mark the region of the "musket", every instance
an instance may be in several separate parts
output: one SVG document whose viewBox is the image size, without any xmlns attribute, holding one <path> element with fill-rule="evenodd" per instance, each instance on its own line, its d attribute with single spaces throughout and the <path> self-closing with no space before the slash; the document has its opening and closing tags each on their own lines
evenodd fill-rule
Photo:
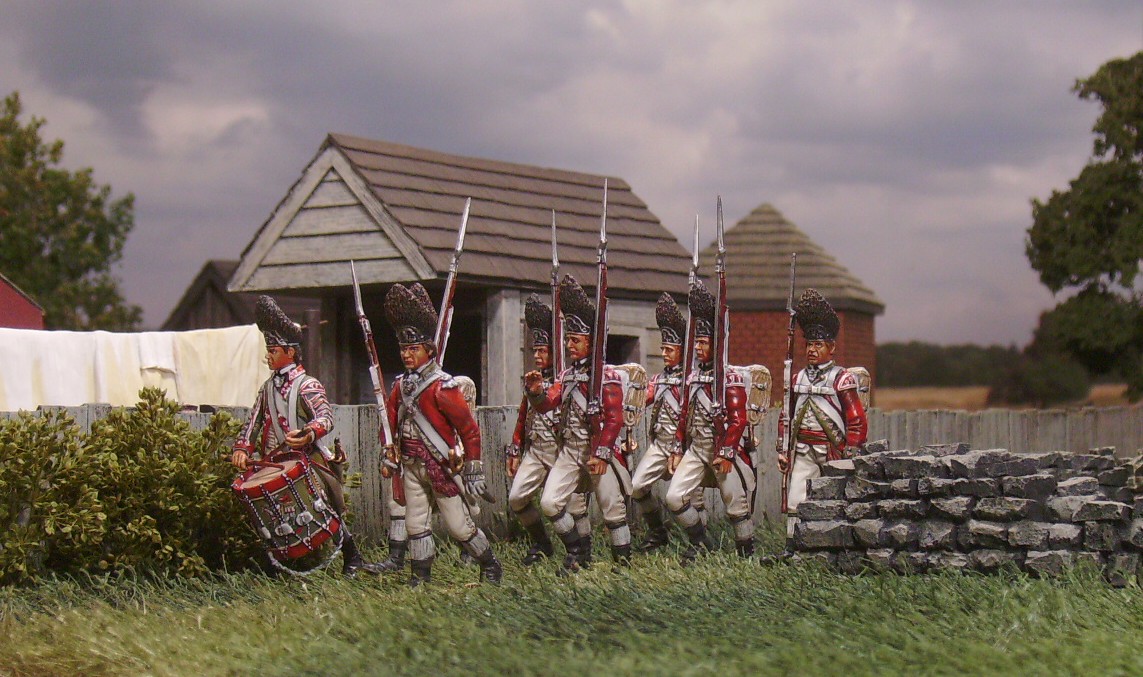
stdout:
<svg viewBox="0 0 1143 677">
<path fill-rule="evenodd" d="M 682 401 L 679 409 L 677 425 L 680 430 L 686 430 L 686 424 L 685 417 L 688 411 L 690 396 L 689 378 L 693 370 L 695 359 L 695 325 L 693 312 L 690 312 L 689 303 L 684 345 L 682 381 Z M 688 291 L 693 288 L 698 278 L 699 258 L 699 217 L 696 213 L 692 249 L 692 259 L 688 277 Z"/>
<path fill-rule="evenodd" d="M 607 323 L 608 314 L 607 303 L 607 242 L 606 229 L 607 207 L 607 180 L 605 179 L 603 191 L 603 202 L 597 262 L 598 266 L 598 274 L 595 299 L 596 307 L 589 384 L 589 399 L 587 413 L 591 422 L 592 445 L 603 428 L 602 399 L 608 330 Z"/>
<path fill-rule="evenodd" d="M 786 356 L 783 366 L 783 404 L 779 422 L 780 436 L 779 434 L 777 453 L 786 456 L 788 465 L 793 463 L 793 436 L 791 428 L 792 402 L 792 371 L 796 316 L 794 305 L 796 262 L 797 253 L 792 253 L 790 268 L 790 286 L 787 304 L 787 309 L 789 316 L 787 332 L 787 345 Z M 787 471 L 782 473 L 781 495 L 782 499 L 782 511 L 786 512 L 787 506 L 789 471 L 789 465 Z"/>
<path fill-rule="evenodd" d="M 449 272 L 441 304 L 435 336 L 435 342 L 437 353 L 437 362 L 443 369 L 445 354 L 450 333 L 451 322 L 453 313 L 453 303 L 456 287 L 456 278 L 470 212 L 471 200 L 469 196 L 465 203 L 456 243 L 449 268 Z"/>
<path fill-rule="evenodd" d="M 726 401 L 730 322 L 727 295 L 725 269 L 725 254 L 723 208 L 721 196 L 718 196 L 716 214 L 716 238 L 717 244 L 716 271 L 717 281 L 715 299 L 716 312 L 714 322 L 712 341 L 713 366 L 712 409 L 713 424 L 712 428 L 716 450 L 721 448 L 726 426 Z"/>
<path fill-rule="evenodd" d="M 559 286 L 559 263 L 557 249 L 556 220 L 556 214 L 553 209 L 552 214 L 551 236 L 552 246 L 552 265 L 550 286 L 552 296 L 551 359 L 554 377 L 562 373 L 564 365 L 564 346 L 561 315 L 562 310 L 560 301 Z"/>
<path fill-rule="evenodd" d="M 355 270 L 354 260 L 351 260 L 351 272 L 357 317 L 363 333 L 366 351 L 369 361 L 369 370 L 381 425 L 379 432 L 383 460 L 394 473 L 399 472 L 400 466 L 393 463 L 385 454 L 394 442 L 390 426 L 385 389 L 370 322 L 364 311 L 361 292 Z M 398 503 L 403 504 L 401 485 L 400 481 L 394 481 L 394 498 Z"/>
</svg>

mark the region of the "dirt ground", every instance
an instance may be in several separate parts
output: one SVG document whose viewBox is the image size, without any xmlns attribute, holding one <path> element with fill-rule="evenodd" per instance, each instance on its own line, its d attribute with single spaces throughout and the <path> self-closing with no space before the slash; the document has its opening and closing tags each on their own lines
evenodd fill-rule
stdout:
<svg viewBox="0 0 1143 677">
<path fill-rule="evenodd" d="M 988 388 L 983 386 L 969 387 L 938 387 L 874 388 L 874 407 L 886 410 L 959 409 L 973 411 L 985 408 Z M 1126 386 L 1122 384 L 1100 384 L 1093 387 L 1086 401 L 1070 406 L 1095 406 L 1099 407 L 1123 405 L 1128 404 L 1125 395 Z"/>
</svg>

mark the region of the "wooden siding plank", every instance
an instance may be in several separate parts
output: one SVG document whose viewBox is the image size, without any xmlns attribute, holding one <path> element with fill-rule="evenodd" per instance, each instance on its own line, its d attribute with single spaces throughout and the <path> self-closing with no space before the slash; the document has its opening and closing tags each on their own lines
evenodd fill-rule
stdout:
<svg viewBox="0 0 1143 677">
<path fill-rule="evenodd" d="M 357 205 L 361 203 L 337 174 L 327 174 L 326 179 L 315 188 L 304 204 L 302 208 L 315 208 Z"/>
<path fill-rule="evenodd" d="M 304 208 L 296 214 L 283 232 L 281 237 L 292 237 L 363 232 L 381 233 L 382 229 L 359 203 L 351 206 L 315 208 Z"/>
<path fill-rule="evenodd" d="M 282 238 L 278 240 L 263 261 L 263 266 L 304 263 L 339 262 L 347 262 L 351 259 L 358 260 L 381 259 L 403 259 L 400 253 L 383 233 L 376 229 L 370 233 L 349 233 L 345 234 Z"/>
<path fill-rule="evenodd" d="M 344 261 L 333 263 L 323 263 L 265 266 L 259 268 L 243 289 L 250 291 L 274 291 L 286 289 L 308 289 L 346 287 L 352 284 L 350 268 Z M 404 259 L 382 259 L 380 260 L 366 260 L 355 262 L 359 279 L 370 283 L 403 282 L 417 279 L 415 273 Z"/>
</svg>

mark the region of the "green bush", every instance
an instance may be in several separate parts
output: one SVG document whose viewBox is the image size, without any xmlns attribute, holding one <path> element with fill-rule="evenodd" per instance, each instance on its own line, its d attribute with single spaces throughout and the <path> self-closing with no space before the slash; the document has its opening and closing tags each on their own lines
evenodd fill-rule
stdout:
<svg viewBox="0 0 1143 677">
<path fill-rule="evenodd" d="M 1048 353 L 1044 354 L 1022 355 L 1015 360 L 1007 371 L 990 388 L 987 400 L 989 404 L 1026 404 L 1041 408 L 1056 404 L 1079 402 L 1086 398 L 1090 390 L 1090 378 L 1083 366 L 1069 357 L 1061 354 Z"/>
<path fill-rule="evenodd" d="M 48 572 L 69 574 L 130 569 L 164 575 L 196 576 L 211 570 L 245 568 L 258 560 L 262 550 L 229 486 L 235 473 L 225 458 L 240 423 L 227 413 L 214 414 L 206 428 L 196 431 L 177 415 L 179 405 L 166 399 L 163 390 L 143 389 L 136 409 L 114 409 L 106 418 L 93 422 L 90 433 L 82 433 L 71 418 L 57 411 L 38 416 L 22 412 L 18 418 L 0 423 L 0 529 L 0 584 L 27 582 Z"/>
</svg>

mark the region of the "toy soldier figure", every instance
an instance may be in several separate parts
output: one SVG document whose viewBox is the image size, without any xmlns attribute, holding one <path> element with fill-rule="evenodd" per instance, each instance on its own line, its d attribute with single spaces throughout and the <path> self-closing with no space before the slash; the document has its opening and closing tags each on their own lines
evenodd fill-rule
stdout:
<svg viewBox="0 0 1143 677">
<path fill-rule="evenodd" d="M 790 409 L 786 412 L 790 426 L 790 438 L 784 438 L 781 430 L 779 439 L 792 439 L 793 459 L 787 449 L 779 449 L 778 468 L 786 477 L 787 493 L 782 510 L 787 514 L 787 545 L 782 557 L 793 555 L 792 545 L 798 505 L 806 498 L 807 480 L 821 476 L 821 467 L 825 462 L 850 457 L 852 449 L 865 442 L 868 430 L 866 415 L 858 394 L 859 383 L 851 373 L 834 362 L 832 356 L 840 327 L 839 317 L 826 299 L 814 289 L 807 289 L 802 293 L 795 311 L 795 318 L 805 341 L 806 368 L 798 372 L 792 383 Z"/>
<path fill-rule="evenodd" d="M 756 481 L 749 454 L 744 445 L 744 433 L 747 427 L 746 403 L 747 397 L 742 376 L 734 370 L 725 370 L 726 384 L 714 383 L 714 361 L 721 358 L 714 354 L 712 342 L 715 326 L 716 300 L 700 279 L 690 289 L 689 304 L 695 338 L 696 370 L 692 372 L 687 385 L 688 391 L 682 415 L 685 424 L 676 431 L 676 443 L 669 464 L 673 476 L 666 498 L 667 506 L 686 533 L 691 545 L 682 555 L 683 566 L 693 562 L 701 550 L 709 550 L 711 546 L 705 527 L 690 500 L 696 490 L 712 478 L 720 492 L 733 528 L 737 553 L 746 558 L 754 552 L 752 510 L 752 500 Z M 717 431 L 716 419 L 723 413 L 715 411 L 716 388 L 722 388 L 724 395 L 724 427 Z"/>
<path fill-rule="evenodd" d="M 545 389 L 541 372 L 532 370 L 525 375 L 525 388 L 530 404 L 540 413 L 560 409 L 558 428 L 559 452 L 545 484 L 540 507 L 567 549 L 563 571 L 573 572 L 590 563 L 590 541 L 582 537 L 568 508 L 573 495 L 585 484 L 595 493 L 610 535 L 612 556 L 617 563 L 628 563 L 631 551 L 630 530 L 627 522 L 625 493 L 630 489 L 630 475 L 617 442 L 623 423 L 623 395 L 620 375 L 610 365 L 594 364 L 594 342 L 604 329 L 595 326 L 596 307 L 575 279 L 565 275 L 560 284 L 560 299 L 564 320 L 567 354 L 572 363 L 558 377 L 555 383 Z M 589 386 L 592 368 L 603 369 L 599 412 L 589 411 Z"/>
<path fill-rule="evenodd" d="M 528 404 L 528 398 L 524 397 L 521 402 L 512 441 L 505 449 L 508 476 L 513 478 L 509 496 L 509 505 L 533 542 L 522 563 L 529 566 L 553 554 L 553 547 L 545 529 L 541 515 L 533 500 L 540 494 L 550 471 L 556 461 L 558 449 L 556 430 L 558 409 L 541 414 Z M 553 320 L 551 308 L 533 293 L 525 302 L 525 321 L 530 333 L 535 367 L 542 375 L 542 387 L 546 389 L 553 384 L 552 335 Z M 585 495 L 574 492 L 565 511 L 574 519 L 579 539 L 591 539 L 591 528 Z"/>
<path fill-rule="evenodd" d="M 300 326 L 289 319 L 271 297 L 262 295 L 256 303 L 256 322 L 264 336 L 267 353 L 267 364 L 273 373 L 260 389 L 257 399 L 233 447 L 231 462 L 239 471 L 245 471 L 251 458 L 256 454 L 264 460 L 272 461 L 274 454 L 289 450 L 304 453 L 317 469 L 325 495 L 342 522 L 343 575 L 353 577 L 361 570 L 377 574 L 376 565 L 366 564 L 344 522 L 346 507 L 343 489 L 343 467 L 345 460 L 343 453 L 336 456 L 319 443 L 333 428 L 332 410 L 321 382 L 306 372 L 301 363 L 300 349 L 302 333 Z"/>
<path fill-rule="evenodd" d="M 674 447 L 680 414 L 681 398 L 683 346 L 686 334 L 686 322 L 670 294 L 662 293 L 656 307 L 656 319 L 661 335 L 661 351 L 665 366 L 664 371 L 651 379 L 646 396 L 646 406 L 650 408 L 650 424 L 647 449 L 639 461 L 632 482 L 632 496 L 639 508 L 647 528 L 646 539 L 635 548 L 641 552 L 649 552 L 668 544 L 669 534 L 659 503 L 651 492 L 655 482 L 661 479 L 669 480 L 671 476 L 668 470 L 669 458 Z M 700 485 L 692 494 L 690 504 L 700 515 L 700 522 L 706 523 L 703 490 Z"/>
<path fill-rule="evenodd" d="M 423 287 L 415 282 L 409 289 L 397 283 L 389 289 L 384 302 L 385 316 L 395 330 L 405 371 L 395 381 L 388 400 L 389 423 L 397 440 L 386 452 L 389 464 L 399 464 L 405 500 L 405 525 L 408 536 L 408 555 L 412 572 L 410 586 L 429 583 L 436 550 L 431 529 L 432 510 L 435 506 L 452 538 L 479 564 L 482 577 L 491 584 L 500 582 L 502 570 L 485 535 L 473 522 L 465 497 L 488 496 L 481 464 L 481 438 L 477 423 L 459 387 L 459 380 L 446 373 L 436 362 L 435 333 L 439 317 Z M 463 457 L 453 457 L 458 440 L 463 449 Z M 454 476 L 462 465 L 462 483 Z"/>
</svg>

